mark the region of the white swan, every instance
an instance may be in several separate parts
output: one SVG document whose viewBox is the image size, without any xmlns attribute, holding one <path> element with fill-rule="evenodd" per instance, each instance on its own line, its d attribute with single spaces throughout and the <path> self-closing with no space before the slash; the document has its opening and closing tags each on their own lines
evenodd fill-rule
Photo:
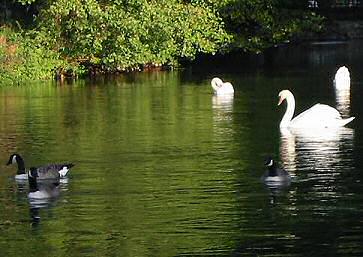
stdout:
<svg viewBox="0 0 363 257">
<path fill-rule="evenodd" d="M 342 89 L 349 89 L 350 87 L 350 73 L 347 67 L 343 66 L 337 70 L 337 71 L 335 75 L 334 82 L 335 87 L 339 90 Z"/>
<path fill-rule="evenodd" d="M 339 112 L 345 116 L 350 113 L 350 74 L 348 69 L 344 65 L 337 70 L 334 80 L 334 83 L 336 99 L 337 104 L 336 107 L 339 111 Z"/>
<path fill-rule="evenodd" d="M 278 106 L 285 100 L 287 101 L 287 109 L 280 123 L 280 128 L 317 128 L 342 127 L 351 121 L 356 117 L 352 117 L 345 119 L 343 119 L 338 111 L 332 107 L 322 104 L 315 104 L 314 106 L 298 115 L 292 120 L 294 114 L 295 106 L 295 100 L 293 94 L 288 90 L 282 90 L 279 94 L 279 99 Z"/>
<path fill-rule="evenodd" d="M 219 78 L 216 77 L 212 79 L 211 84 L 211 85 L 213 89 L 215 94 L 218 95 L 233 95 L 234 93 L 234 89 L 231 83 L 229 82 L 224 82 Z"/>
</svg>

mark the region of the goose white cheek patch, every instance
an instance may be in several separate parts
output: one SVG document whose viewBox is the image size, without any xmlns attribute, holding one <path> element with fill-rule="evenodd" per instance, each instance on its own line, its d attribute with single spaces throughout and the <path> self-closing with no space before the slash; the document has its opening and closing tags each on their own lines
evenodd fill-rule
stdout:
<svg viewBox="0 0 363 257">
<path fill-rule="evenodd" d="M 16 155 L 14 155 L 12 159 L 12 164 L 16 164 L 17 163 L 16 159 Z"/>
</svg>

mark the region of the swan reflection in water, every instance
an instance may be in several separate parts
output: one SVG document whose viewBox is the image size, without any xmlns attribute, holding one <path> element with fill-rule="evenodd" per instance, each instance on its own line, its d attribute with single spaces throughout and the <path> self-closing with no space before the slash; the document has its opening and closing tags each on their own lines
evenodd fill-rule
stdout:
<svg viewBox="0 0 363 257">
<path fill-rule="evenodd" d="M 297 176 L 300 176 L 299 172 L 306 170 L 301 176 L 309 180 L 311 179 L 315 180 L 316 179 L 324 183 L 335 180 L 336 176 L 340 174 L 352 165 L 352 159 L 351 154 L 353 147 L 354 130 L 346 127 L 335 128 L 293 129 L 281 129 L 281 138 L 280 153 L 282 162 L 284 166 L 288 171 Z"/>
<path fill-rule="evenodd" d="M 213 95 L 212 99 L 212 103 L 213 109 L 217 109 L 227 111 L 232 111 L 233 106 L 233 102 L 234 96 L 232 95 Z"/>
<path fill-rule="evenodd" d="M 212 126 L 208 128 L 212 130 L 211 135 L 211 139 L 213 143 L 210 150 L 213 152 L 210 156 L 216 160 L 227 159 L 232 158 L 229 156 L 231 152 L 230 149 L 231 144 L 233 143 L 234 137 L 232 136 L 234 132 L 233 125 L 233 95 L 215 95 L 211 98 L 212 110 Z M 228 170 L 223 170 L 223 172 L 230 172 L 229 168 Z"/>
<path fill-rule="evenodd" d="M 349 88 L 348 90 L 343 89 L 345 90 L 335 90 L 336 100 L 337 106 L 336 104 L 337 109 L 342 115 L 344 117 L 348 117 L 350 112 L 350 92 Z"/>
</svg>

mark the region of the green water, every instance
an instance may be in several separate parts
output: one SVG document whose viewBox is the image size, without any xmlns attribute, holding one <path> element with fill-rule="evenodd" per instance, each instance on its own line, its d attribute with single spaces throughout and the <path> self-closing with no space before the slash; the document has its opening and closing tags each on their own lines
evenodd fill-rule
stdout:
<svg viewBox="0 0 363 257">
<path fill-rule="evenodd" d="M 344 54 L 357 49 L 350 45 L 304 48 L 304 53 L 297 54 L 295 49 L 287 49 L 276 52 L 272 65 L 247 69 L 243 63 L 233 69 L 216 69 L 202 70 L 195 67 L 185 71 L 139 73 L 122 76 L 116 79 L 101 79 L 60 85 L 42 83 L 30 86 L 0 88 L 0 170 L 0 256 L 167 256 L 362 256 L 362 166 L 361 150 L 363 146 L 360 98 L 363 94 L 360 83 L 359 54 Z M 278 125 L 285 107 L 277 107 L 277 94 L 281 89 L 290 88 L 297 98 L 297 113 L 317 102 L 322 102 L 337 106 L 332 80 L 337 64 L 343 61 L 352 69 L 352 91 L 351 102 L 345 106 L 346 115 L 356 115 L 356 120 L 346 130 L 310 137 L 281 135 Z M 61 184 L 59 198 L 36 204 L 29 202 L 27 184 L 19 184 L 13 178 L 17 167 L 4 165 L 13 151 L 23 155 L 27 167 L 53 162 L 70 161 L 77 165 L 70 171 L 70 178 Z M 273 191 L 261 183 L 260 178 L 264 171 L 263 162 L 266 155 L 274 156 L 292 175 L 294 179 L 289 187 Z M 219 76 L 234 83 L 236 93 L 233 99 L 217 99 L 211 94 L 210 78 Z"/>
</svg>

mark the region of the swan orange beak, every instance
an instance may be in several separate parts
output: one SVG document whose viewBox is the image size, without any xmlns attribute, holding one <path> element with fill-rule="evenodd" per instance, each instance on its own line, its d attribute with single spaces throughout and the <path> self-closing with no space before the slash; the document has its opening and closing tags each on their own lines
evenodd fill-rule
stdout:
<svg viewBox="0 0 363 257">
<path fill-rule="evenodd" d="M 281 96 L 279 96 L 278 107 L 285 99 L 285 97 Z"/>
</svg>

